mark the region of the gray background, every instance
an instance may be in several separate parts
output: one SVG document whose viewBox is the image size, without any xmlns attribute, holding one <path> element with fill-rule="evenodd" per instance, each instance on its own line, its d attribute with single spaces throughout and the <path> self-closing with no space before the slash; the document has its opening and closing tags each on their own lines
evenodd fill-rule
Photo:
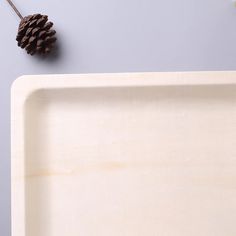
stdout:
<svg viewBox="0 0 236 236">
<path fill-rule="evenodd" d="M 36 1 L 32 0 L 14 1 L 23 15 L 38 12 L 48 14 L 54 23 L 59 36 L 58 51 L 49 58 L 45 59 L 29 56 L 22 50 L 16 46 L 15 37 L 19 20 L 5 0 L 1 0 L 0 9 L 0 69 L 1 75 L 0 80 L 0 236 L 10 236 L 10 90 L 11 84 L 18 76 L 26 74 L 77 73 L 112 72 L 168 71 L 211 70 L 236 70 L 236 9 L 230 0 L 90 0 L 75 0 L 69 1 L 47 0 Z"/>
</svg>

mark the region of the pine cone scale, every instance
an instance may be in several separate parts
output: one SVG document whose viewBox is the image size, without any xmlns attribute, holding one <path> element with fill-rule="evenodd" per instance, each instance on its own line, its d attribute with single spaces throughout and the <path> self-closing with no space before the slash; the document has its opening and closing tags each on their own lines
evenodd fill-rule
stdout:
<svg viewBox="0 0 236 236">
<path fill-rule="evenodd" d="M 20 48 L 24 48 L 28 43 L 29 39 L 30 38 L 26 36 L 24 37 L 23 37 L 22 41 L 20 42 L 22 42 L 20 46 L 22 47 Z"/>
<path fill-rule="evenodd" d="M 44 26 L 47 21 L 47 19 L 45 18 L 41 18 L 37 20 L 37 26 L 40 27 Z"/>
<path fill-rule="evenodd" d="M 37 47 L 41 47 L 43 44 L 44 40 L 38 40 L 37 43 Z"/>
<path fill-rule="evenodd" d="M 39 38 L 44 39 L 46 37 L 47 33 L 46 31 L 41 31 L 39 34 Z"/>
<path fill-rule="evenodd" d="M 49 22 L 45 24 L 44 29 L 44 30 L 48 31 L 53 25 L 53 23 L 51 22 Z"/>
<path fill-rule="evenodd" d="M 25 34 L 26 36 L 31 35 L 31 33 L 33 29 L 34 28 L 28 28 L 28 29 Z"/>
<path fill-rule="evenodd" d="M 31 16 L 35 19 L 38 19 L 42 17 L 42 15 L 40 14 L 35 14 Z"/>
<path fill-rule="evenodd" d="M 38 27 L 32 30 L 32 34 L 33 36 L 37 34 L 40 30 L 40 28 Z"/>
</svg>

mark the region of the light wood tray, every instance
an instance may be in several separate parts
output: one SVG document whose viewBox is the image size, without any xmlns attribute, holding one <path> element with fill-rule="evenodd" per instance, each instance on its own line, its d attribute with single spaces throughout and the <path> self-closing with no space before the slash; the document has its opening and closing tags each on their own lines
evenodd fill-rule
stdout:
<svg viewBox="0 0 236 236">
<path fill-rule="evenodd" d="M 200 72 L 198 73 L 155 73 L 76 75 L 26 76 L 16 80 L 12 89 L 12 236 L 236 236 L 236 72 Z"/>
</svg>

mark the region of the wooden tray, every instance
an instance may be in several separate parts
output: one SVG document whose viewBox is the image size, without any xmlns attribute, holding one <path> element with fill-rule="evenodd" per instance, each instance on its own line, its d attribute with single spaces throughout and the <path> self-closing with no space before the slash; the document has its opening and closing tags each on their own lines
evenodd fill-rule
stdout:
<svg viewBox="0 0 236 236">
<path fill-rule="evenodd" d="M 236 72 L 200 72 L 198 73 L 155 73 L 76 75 L 26 76 L 16 80 L 12 89 L 12 236 L 223 236 L 236 236 Z"/>
</svg>

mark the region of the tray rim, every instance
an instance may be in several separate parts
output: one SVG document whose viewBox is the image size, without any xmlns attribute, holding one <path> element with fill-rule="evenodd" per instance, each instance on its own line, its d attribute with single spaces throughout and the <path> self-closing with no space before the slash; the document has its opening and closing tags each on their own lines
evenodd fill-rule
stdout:
<svg viewBox="0 0 236 236">
<path fill-rule="evenodd" d="M 236 84 L 236 71 L 200 71 L 198 72 L 153 72 L 131 73 L 105 73 L 83 74 L 66 74 L 24 75 L 19 77 L 12 83 L 11 90 L 11 96 L 18 92 L 17 91 L 29 93 L 35 90 L 40 89 L 49 89 L 77 87 L 101 87 L 134 86 L 151 86 L 156 85 L 160 86 L 175 85 L 196 85 L 227 84 Z"/>
<path fill-rule="evenodd" d="M 26 220 L 24 212 L 25 211 L 24 174 L 24 158 L 25 154 L 24 145 L 24 116 L 25 102 L 29 99 L 31 95 L 40 90 L 49 89 L 73 88 L 120 87 L 135 87 L 158 86 L 172 86 L 195 85 L 236 85 L 236 71 L 213 71 L 211 72 L 154 72 L 132 73 L 85 74 L 37 75 L 27 75 L 21 76 L 14 81 L 11 88 L 11 194 L 11 204 L 12 236 L 25 236 L 25 226 Z"/>
</svg>

